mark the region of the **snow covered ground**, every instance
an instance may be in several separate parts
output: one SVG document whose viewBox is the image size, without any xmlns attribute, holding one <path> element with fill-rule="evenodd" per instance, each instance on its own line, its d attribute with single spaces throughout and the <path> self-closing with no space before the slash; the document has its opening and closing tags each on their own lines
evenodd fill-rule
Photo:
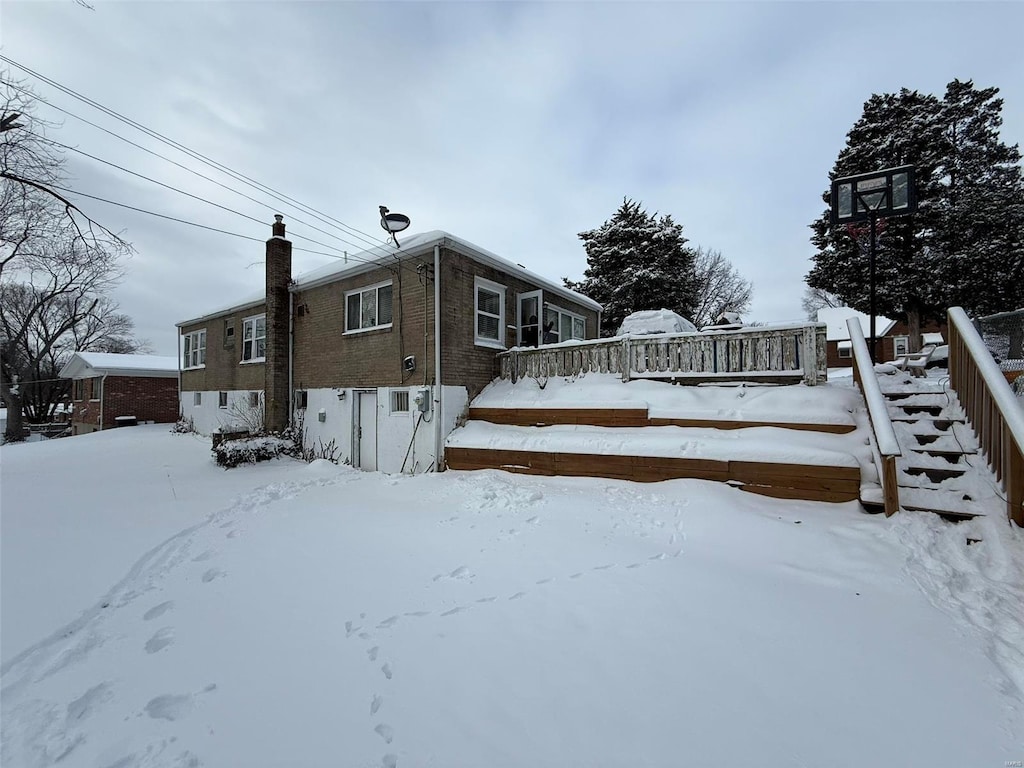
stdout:
<svg viewBox="0 0 1024 768">
<path fill-rule="evenodd" d="M 826 505 L 764 498 L 708 482 L 687 480 L 645 485 L 599 479 L 534 477 L 487 472 L 395 477 L 287 460 L 226 471 L 213 466 L 206 442 L 155 427 L 140 427 L 0 449 L 2 571 L 2 765 L 7 766 L 584 766 L 996 766 L 1024 758 L 1023 536 L 992 517 L 955 526 L 925 515 L 865 516 L 857 504 Z"/>
</svg>

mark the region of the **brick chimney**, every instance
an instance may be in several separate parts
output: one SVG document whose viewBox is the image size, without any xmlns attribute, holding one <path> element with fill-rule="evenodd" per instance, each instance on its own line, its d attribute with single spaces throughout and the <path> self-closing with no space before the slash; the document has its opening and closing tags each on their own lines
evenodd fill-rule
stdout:
<svg viewBox="0 0 1024 768">
<path fill-rule="evenodd" d="M 268 431 L 281 431 L 287 427 L 289 420 L 290 394 L 289 389 L 289 287 L 291 280 L 291 265 L 292 243 L 285 238 L 285 226 L 282 215 L 275 215 L 275 222 L 272 226 L 272 236 L 266 243 L 266 307 L 265 426 Z"/>
</svg>

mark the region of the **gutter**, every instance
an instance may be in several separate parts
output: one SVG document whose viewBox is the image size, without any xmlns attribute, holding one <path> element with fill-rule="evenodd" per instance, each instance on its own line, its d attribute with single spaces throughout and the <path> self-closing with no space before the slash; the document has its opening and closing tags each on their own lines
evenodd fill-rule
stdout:
<svg viewBox="0 0 1024 768">
<path fill-rule="evenodd" d="M 443 460 L 443 430 L 442 426 L 443 416 L 443 384 L 441 363 L 440 286 L 440 246 L 435 244 L 434 249 L 434 334 L 435 376 L 436 388 L 434 424 L 435 437 L 435 472 L 441 471 Z"/>
<path fill-rule="evenodd" d="M 104 430 L 104 410 L 105 398 L 107 393 L 105 384 L 108 374 L 104 373 L 101 378 L 100 393 L 99 427 L 99 431 Z"/>
</svg>

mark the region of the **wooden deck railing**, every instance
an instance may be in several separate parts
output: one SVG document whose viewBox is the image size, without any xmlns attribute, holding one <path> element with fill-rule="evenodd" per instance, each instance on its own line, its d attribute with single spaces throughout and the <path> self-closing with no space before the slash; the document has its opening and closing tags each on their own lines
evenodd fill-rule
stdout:
<svg viewBox="0 0 1024 768">
<path fill-rule="evenodd" d="M 951 387 L 955 390 L 967 417 L 976 434 L 987 461 L 1006 492 L 1008 517 L 1019 526 L 1024 527 L 1024 411 L 963 308 L 955 307 L 949 310 L 949 370 Z"/>
<path fill-rule="evenodd" d="M 500 377 L 514 382 L 526 377 L 540 380 L 556 376 L 570 376 L 591 372 L 620 374 L 623 381 L 641 378 L 659 378 L 696 382 L 741 380 L 790 382 L 801 381 L 811 386 L 827 380 L 825 324 L 796 324 L 716 332 L 630 336 L 564 343 L 536 348 L 516 348 L 499 354 Z"/>
<path fill-rule="evenodd" d="M 885 515 L 890 516 L 899 510 L 896 459 L 902 455 L 892 424 L 884 397 L 881 391 L 860 322 L 858 318 L 851 318 L 847 321 L 853 353 L 853 366 L 854 378 L 864 396 L 875 441 L 879 471 L 879 478 L 882 489 Z"/>
</svg>

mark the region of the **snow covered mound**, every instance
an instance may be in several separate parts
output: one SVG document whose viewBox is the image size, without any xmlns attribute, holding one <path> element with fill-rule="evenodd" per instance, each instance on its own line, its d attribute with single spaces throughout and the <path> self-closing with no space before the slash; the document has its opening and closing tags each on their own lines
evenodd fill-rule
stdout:
<svg viewBox="0 0 1024 768">
<path fill-rule="evenodd" d="M 625 318 L 616 335 L 621 336 L 630 334 L 641 335 L 664 333 L 697 333 L 697 327 L 687 319 L 667 309 L 634 312 Z"/>
</svg>

